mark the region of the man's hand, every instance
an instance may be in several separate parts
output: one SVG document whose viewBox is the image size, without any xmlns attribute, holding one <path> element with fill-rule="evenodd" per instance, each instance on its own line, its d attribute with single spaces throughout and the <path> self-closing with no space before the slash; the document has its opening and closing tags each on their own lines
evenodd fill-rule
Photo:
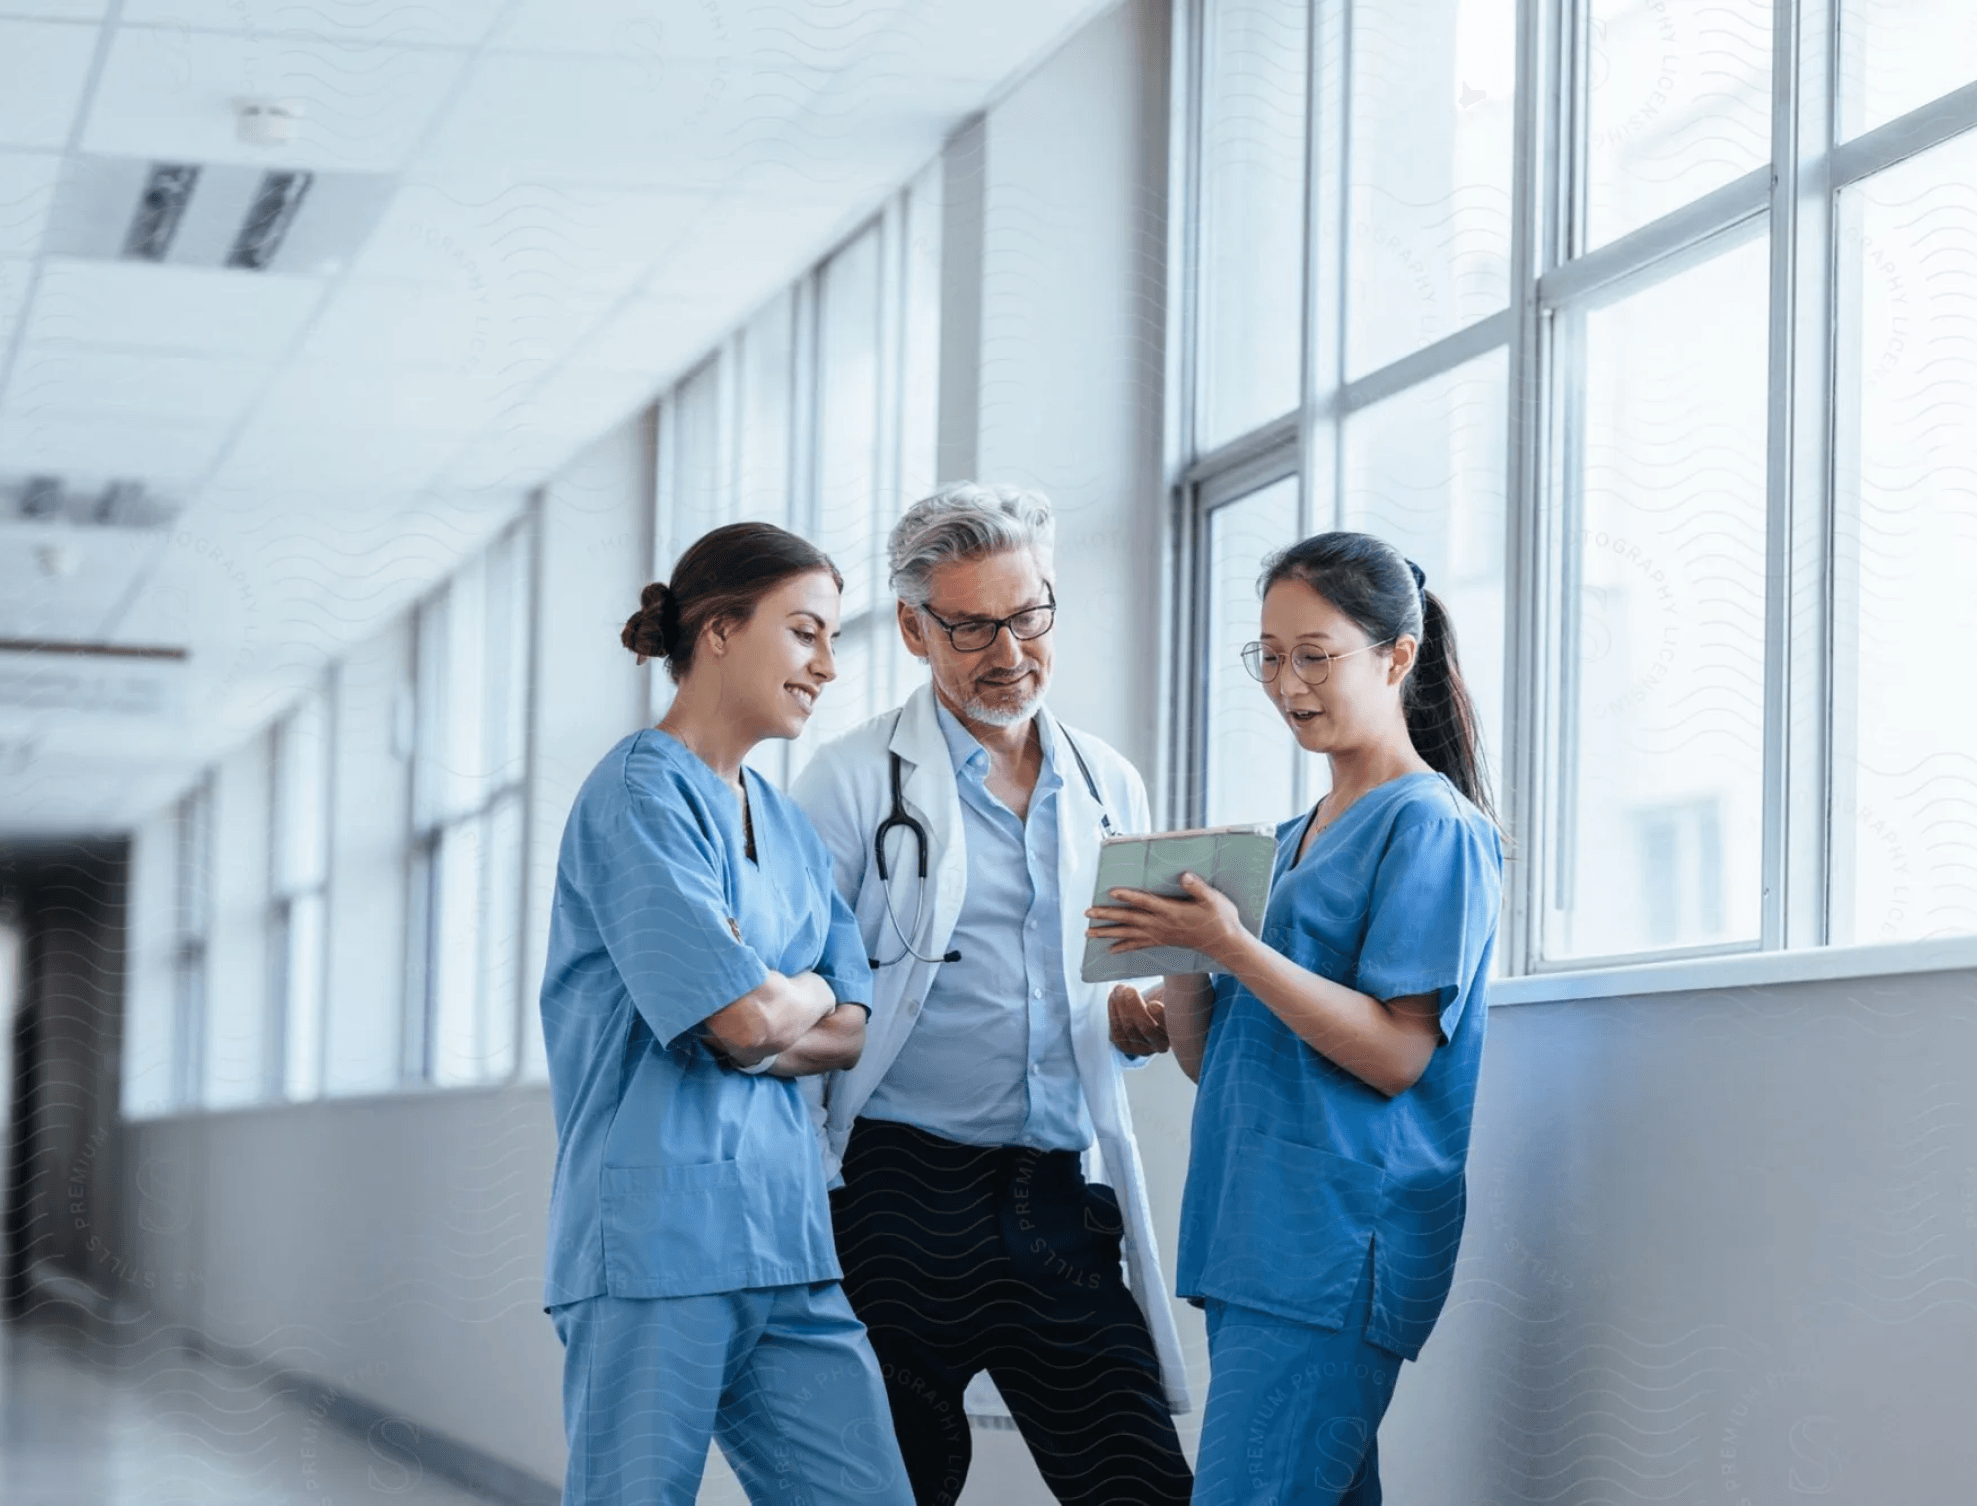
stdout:
<svg viewBox="0 0 1977 1506">
<path fill-rule="evenodd" d="M 1121 983 L 1114 986 L 1107 998 L 1111 1040 L 1117 1049 L 1130 1056 L 1147 1056 L 1167 1051 L 1170 1047 L 1164 1003 L 1156 999 L 1148 999 L 1133 985 Z"/>
</svg>

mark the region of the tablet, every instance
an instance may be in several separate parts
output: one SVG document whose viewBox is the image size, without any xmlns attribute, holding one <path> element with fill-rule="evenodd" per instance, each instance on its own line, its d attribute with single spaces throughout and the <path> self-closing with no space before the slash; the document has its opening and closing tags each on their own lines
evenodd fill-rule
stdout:
<svg viewBox="0 0 1977 1506">
<path fill-rule="evenodd" d="M 1123 887 L 1176 896 L 1185 894 L 1178 881 L 1181 872 L 1192 871 L 1234 901 L 1244 928 L 1256 935 L 1260 930 L 1270 888 L 1276 852 L 1275 828 L 1265 825 L 1236 825 L 1106 839 L 1101 845 L 1093 905 L 1111 904 L 1109 890 Z M 1084 982 L 1093 983 L 1216 970 L 1206 955 L 1184 947 L 1155 947 L 1113 954 L 1104 938 L 1089 937 L 1080 973 Z"/>
</svg>

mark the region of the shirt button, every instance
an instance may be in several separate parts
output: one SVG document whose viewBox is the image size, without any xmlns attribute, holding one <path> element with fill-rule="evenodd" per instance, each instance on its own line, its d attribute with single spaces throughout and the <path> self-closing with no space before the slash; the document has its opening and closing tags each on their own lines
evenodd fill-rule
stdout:
<svg viewBox="0 0 1977 1506">
<path fill-rule="evenodd" d="M 1037 999 L 1041 999 L 1042 995 L 1042 991 L 1039 987 L 1033 990 L 1033 998 Z"/>
</svg>

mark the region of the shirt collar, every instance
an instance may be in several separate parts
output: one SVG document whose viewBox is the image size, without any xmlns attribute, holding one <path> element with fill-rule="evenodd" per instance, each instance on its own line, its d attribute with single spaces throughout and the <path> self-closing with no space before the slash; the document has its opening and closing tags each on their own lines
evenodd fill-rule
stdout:
<svg viewBox="0 0 1977 1506">
<path fill-rule="evenodd" d="M 971 770 L 985 779 L 988 763 L 987 751 L 980 742 L 936 694 L 934 700 L 937 723 L 946 742 L 956 773 Z M 1057 782 L 1056 759 L 1057 738 L 1050 716 L 1040 707 L 1036 719 L 1043 758 L 1043 769 L 1039 784 L 1040 789 Z"/>
</svg>

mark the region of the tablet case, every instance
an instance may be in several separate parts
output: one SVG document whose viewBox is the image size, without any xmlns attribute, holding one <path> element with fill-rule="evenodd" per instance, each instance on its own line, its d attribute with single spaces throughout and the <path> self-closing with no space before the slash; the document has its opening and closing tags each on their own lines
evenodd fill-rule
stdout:
<svg viewBox="0 0 1977 1506">
<path fill-rule="evenodd" d="M 1265 825 L 1235 825 L 1221 827 L 1109 838 L 1102 843 L 1092 904 L 1110 904 L 1109 891 L 1117 887 L 1139 888 L 1158 894 L 1183 895 L 1177 877 L 1186 870 L 1196 873 L 1235 902 L 1244 928 L 1258 934 L 1268 899 L 1276 852 L 1275 828 Z M 1110 953 L 1107 940 L 1088 937 L 1080 975 L 1086 983 L 1138 979 L 1156 975 L 1213 971 L 1215 966 L 1203 954 L 1184 947 L 1154 947 L 1132 952 Z"/>
</svg>

